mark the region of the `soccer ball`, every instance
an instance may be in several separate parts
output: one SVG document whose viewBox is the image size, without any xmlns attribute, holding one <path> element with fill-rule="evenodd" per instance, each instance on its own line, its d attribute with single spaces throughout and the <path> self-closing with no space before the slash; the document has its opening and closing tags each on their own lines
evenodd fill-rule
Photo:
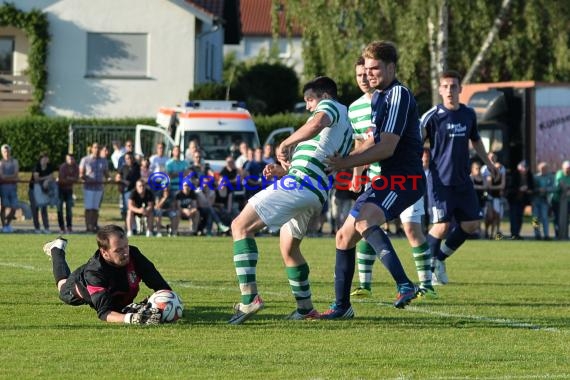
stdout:
<svg viewBox="0 0 570 380">
<path fill-rule="evenodd" d="M 170 290 L 160 290 L 152 294 L 148 300 L 151 305 L 151 307 L 159 309 L 162 311 L 161 322 L 174 322 L 182 317 L 184 305 L 183 305 L 182 301 L 176 293 Z"/>
</svg>

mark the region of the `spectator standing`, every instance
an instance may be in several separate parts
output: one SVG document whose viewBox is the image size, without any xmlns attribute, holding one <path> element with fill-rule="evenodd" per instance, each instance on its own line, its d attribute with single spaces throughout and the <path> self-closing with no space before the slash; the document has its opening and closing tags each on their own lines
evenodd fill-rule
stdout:
<svg viewBox="0 0 570 380">
<path fill-rule="evenodd" d="M 137 161 L 136 161 L 132 152 L 127 152 L 124 156 L 124 164 L 115 176 L 115 180 L 118 184 L 119 191 L 121 198 L 121 213 L 122 219 L 126 221 L 126 217 L 128 206 L 128 201 L 132 192 L 135 187 L 136 181 L 141 178 L 141 171 L 140 166 Z M 127 231 L 131 230 L 133 226 L 126 226 Z"/>
<path fill-rule="evenodd" d="M 90 148 L 90 154 L 82 158 L 79 165 L 79 176 L 83 183 L 83 190 L 86 228 L 87 232 L 96 232 L 98 228 L 99 211 L 103 195 L 105 181 L 108 177 L 108 164 L 106 159 L 100 156 L 100 145 L 95 141 Z"/>
<path fill-rule="evenodd" d="M 165 154 L 165 144 L 161 142 L 156 144 L 156 149 L 155 153 L 149 158 L 150 164 L 150 169 L 151 173 L 160 172 L 165 172 L 165 165 L 169 158 Z"/>
<path fill-rule="evenodd" d="M 170 179 L 170 193 L 174 195 L 180 190 L 181 190 L 179 181 L 181 173 L 185 177 L 188 173 L 189 169 L 189 165 L 187 161 L 181 159 L 181 151 L 179 146 L 174 146 L 172 152 L 172 156 L 166 163 L 166 172 Z"/>
<path fill-rule="evenodd" d="M 265 144 L 263 150 L 263 155 L 262 159 L 269 165 L 270 164 L 274 164 L 276 161 L 274 155 L 274 149 L 273 145 L 269 144 Z"/>
<path fill-rule="evenodd" d="M 228 188 L 228 190 L 232 195 L 232 202 L 240 212 L 245 205 L 246 201 L 245 194 L 245 190 L 241 184 L 241 177 L 239 176 L 239 172 L 236 166 L 235 160 L 231 154 L 225 160 L 226 165 L 224 167 L 220 172 L 221 179 L 219 180 L 223 181 Z"/>
<path fill-rule="evenodd" d="M 236 158 L 235 163 L 237 168 L 240 173 L 241 174 L 245 164 L 248 160 L 248 150 L 250 149 L 247 143 L 248 142 L 241 142 L 239 145 L 239 151 L 240 155 Z"/>
<path fill-rule="evenodd" d="M 189 167 L 192 167 L 194 163 L 194 153 L 198 151 L 202 152 L 201 151 L 201 148 L 197 139 L 191 139 L 188 144 L 188 148 L 185 151 L 185 159 L 188 163 Z"/>
<path fill-rule="evenodd" d="M 60 165 L 58 173 L 59 200 L 57 210 L 58 223 L 61 233 L 73 233 L 72 224 L 73 213 L 72 210 L 74 204 L 73 193 L 73 185 L 79 180 L 79 168 L 72 154 L 66 154 L 65 162 Z M 63 209 L 65 203 L 65 222 L 63 215 Z"/>
<path fill-rule="evenodd" d="M 498 162 L 495 154 L 491 152 L 487 155 L 490 161 L 494 162 L 494 166 L 499 174 L 493 177 L 487 165 L 482 167 L 482 175 L 484 176 L 487 186 L 487 200 L 485 210 L 485 238 L 492 238 L 499 240 L 503 238 L 503 235 L 500 229 L 501 221 L 503 217 L 504 209 L 503 205 L 506 185 L 506 168 L 499 162 Z M 489 226 L 491 230 L 489 235 Z"/>
<path fill-rule="evenodd" d="M 2 158 L 0 162 L 0 199 L 1 203 L 0 210 L 0 214 L 2 226 L 2 232 L 9 233 L 13 232 L 12 221 L 15 217 L 15 212 L 18 206 L 17 187 L 17 183 L 19 176 L 19 164 L 17 160 L 11 157 L 11 147 L 5 143 L 1 148 Z"/>
<path fill-rule="evenodd" d="M 531 203 L 531 198 L 534 191 L 534 184 L 531 172 L 528 169 L 527 161 L 522 161 L 518 163 L 516 172 L 513 173 L 507 194 L 507 198 L 509 203 L 509 210 L 511 234 L 511 240 L 522 240 L 520 233 L 522 227 L 524 208 Z"/>
<path fill-rule="evenodd" d="M 53 165 L 50 163 L 48 153 L 42 152 L 33 170 L 29 185 L 29 197 L 32 214 L 35 233 L 50 233 L 49 228 L 49 222 L 47 209 L 49 202 L 49 197 L 50 187 L 55 184 L 53 175 L 54 169 Z M 40 231 L 39 214 L 40 212 L 44 229 Z M 46 196 L 39 197 L 43 192 Z M 36 189 L 37 186 L 40 190 Z"/>
<path fill-rule="evenodd" d="M 533 217 L 536 219 L 533 222 L 535 238 L 539 241 L 542 237 L 545 240 L 550 240 L 549 233 L 549 217 L 551 196 L 554 189 L 554 176 L 550 173 L 548 165 L 546 162 L 542 162 L 537 165 L 537 173 L 534 177 L 534 196 L 532 202 L 532 207 Z M 543 234 L 541 238 L 540 226 L 542 226 Z"/>
<path fill-rule="evenodd" d="M 554 191 L 552 199 L 552 205 L 554 216 L 554 225 L 556 237 L 561 240 L 561 231 L 562 228 L 569 228 L 566 226 L 560 226 L 560 215 L 562 207 L 564 207 L 561 200 L 566 199 L 566 207 L 569 212 L 570 210 L 570 161 L 564 161 L 562 164 L 562 168 L 556 173 L 554 181 Z M 564 193 L 566 197 L 562 197 Z"/>
<path fill-rule="evenodd" d="M 145 185 L 149 183 L 148 182 L 151 172 L 152 173 L 150 169 L 150 163 L 149 159 L 145 158 L 143 158 L 140 163 L 140 176 L 143 181 L 144 181 Z"/>
<path fill-rule="evenodd" d="M 126 140 L 125 142 L 124 151 L 123 155 L 120 156 L 118 160 L 117 166 L 117 170 L 120 170 L 124 164 L 125 162 L 125 154 L 131 152 L 129 153 L 133 153 L 133 157 L 134 155 L 133 149 L 134 149 L 132 140 Z"/>
<path fill-rule="evenodd" d="M 126 152 L 126 148 L 122 146 L 121 147 L 121 142 L 118 140 L 113 140 L 112 143 L 113 151 L 111 155 L 111 160 L 114 170 L 119 170 L 119 161 L 121 157 L 123 157 Z"/>
<path fill-rule="evenodd" d="M 260 148 L 256 148 L 253 155 L 253 159 L 247 162 L 244 167 L 244 178 L 246 182 L 246 187 L 245 192 L 246 200 L 250 198 L 261 190 L 262 190 L 262 176 L 263 170 L 267 164 L 263 159 L 263 150 Z"/>
</svg>

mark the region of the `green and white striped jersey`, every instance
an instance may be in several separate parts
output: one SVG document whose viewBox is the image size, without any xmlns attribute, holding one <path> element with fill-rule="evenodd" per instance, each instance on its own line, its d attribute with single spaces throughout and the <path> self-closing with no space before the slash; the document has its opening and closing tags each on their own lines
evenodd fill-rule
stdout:
<svg viewBox="0 0 570 380">
<path fill-rule="evenodd" d="M 353 131 L 353 136 L 354 140 L 361 140 L 363 141 L 373 137 L 376 127 L 371 120 L 371 99 L 365 94 L 350 105 L 348 109 L 348 113 Z M 372 179 L 373 178 L 380 175 L 381 171 L 380 163 L 376 162 L 371 164 L 370 164 L 367 172 L 368 178 Z"/>
<path fill-rule="evenodd" d="M 305 186 L 304 188 L 314 192 L 319 198 L 322 204 L 326 201 L 331 185 L 328 176 L 325 172 L 325 165 L 323 162 L 326 157 L 334 155 L 336 151 L 343 157 L 349 154 L 352 147 L 352 133 L 346 107 L 335 100 L 329 99 L 323 99 L 318 104 L 315 110 L 308 120 L 311 120 L 318 112 L 324 112 L 332 122 L 329 126 L 325 128 L 316 136 L 309 140 L 303 141 L 298 144 L 295 149 L 292 157 L 291 164 L 288 174 L 300 179 L 304 179 L 308 178 L 313 186 Z"/>
</svg>

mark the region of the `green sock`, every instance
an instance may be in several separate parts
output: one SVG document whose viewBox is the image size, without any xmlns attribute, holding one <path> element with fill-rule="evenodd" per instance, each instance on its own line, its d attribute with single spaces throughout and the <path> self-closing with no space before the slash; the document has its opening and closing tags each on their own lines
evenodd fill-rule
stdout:
<svg viewBox="0 0 570 380">
<path fill-rule="evenodd" d="M 358 270 L 360 287 L 371 291 L 372 274 L 372 270 L 376 259 L 376 254 L 374 250 L 365 240 L 361 240 L 357 245 L 356 253 Z"/>
<path fill-rule="evenodd" d="M 428 243 L 424 242 L 421 246 L 417 247 L 412 247 L 412 252 L 419 280 L 422 287 L 432 287 L 431 276 L 431 257 L 432 257 L 430 249 Z"/>
<path fill-rule="evenodd" d="M 311 297 L 311 293 L 309 279 L 309 274 L 310 272 L 308 264 L 304 264 L 296 267 L 286 267 L 286 271 L 287 275 L 293 295 L 297 303 L 297 311 L 301 314 L 306 314 L 313 309 Z"/>
<path fill-rule="evenodd" d="M 234 264 L 240 287 L 241 295 L 241 303 L 246 304 L 250 304 L 254 299 L 257 294 L 256 275 L 256 266 L 258 258 L 258 251 L 255 240 L 251 238 L 246 238 L 238 241 L 234 241 L 233 245 L 234 257 L 233 255 Z"/>
</svg>

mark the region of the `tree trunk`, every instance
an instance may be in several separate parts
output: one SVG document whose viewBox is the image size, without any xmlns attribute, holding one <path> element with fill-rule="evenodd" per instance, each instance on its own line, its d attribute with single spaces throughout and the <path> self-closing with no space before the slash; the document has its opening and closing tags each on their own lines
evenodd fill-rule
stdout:
<svg viewBox="0 0 570 380">
<path fill-rule="evenodd" d="M 435 12 L 438 20 L 437 31 L 437 36 L 431 13 L 428 19 L 428 31 L 430 58 L 430 69 L 432 96 L 432 105 L 435 105 L 439 103 L 439 94 L 438 90 L 439 86 L 439 74 L 447 69 L 448 34 L 448 4 L 447 0 L 440 0 L 439 7 Z"/>
<path fill-rule="evenodd" d="M 495 19 L 493 25 L 490 30 L 479 52 L 468 71 L 463 80 L 462 84 L 467 84 L 471 82 L 477 71 L 480 67 L 485 57 L 490 49 L 492 44 L 494 40 L 498 34 L 500 29 L 506 20 L 507 14 L 511 4 L 513 0 L 503 0 L 498 16 Z"/>
</svg>

